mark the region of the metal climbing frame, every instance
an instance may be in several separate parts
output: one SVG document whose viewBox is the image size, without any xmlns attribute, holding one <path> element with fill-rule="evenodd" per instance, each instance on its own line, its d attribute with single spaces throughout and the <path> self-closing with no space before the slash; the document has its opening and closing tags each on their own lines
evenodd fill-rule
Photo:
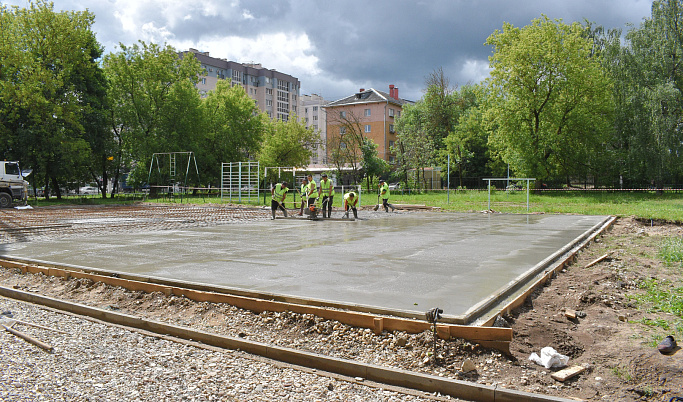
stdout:
<svg viewBox="0 0 683 402">
<path fill-rule="evenodd" d="M 259 197 L 259 162 L 233 162 L 231 163 L 222 163 L 221 174 L 221 200 L 227 198 L 231 201 L 236 198 L 240 203 L 245 199 L 251 201 L 258 201 Z"/>
</svg>

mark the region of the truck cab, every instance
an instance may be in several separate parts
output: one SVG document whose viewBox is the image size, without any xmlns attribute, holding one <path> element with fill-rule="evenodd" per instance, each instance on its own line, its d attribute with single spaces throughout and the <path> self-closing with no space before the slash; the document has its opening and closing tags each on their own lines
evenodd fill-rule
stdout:
<svg viewBox="0 0 683 402">
<path fill-rule="evenodd" d="M 23 177 L 17 161 L 0 161 L 0 208 L 8 208 L 12 206 L 14 202 L 20 202 L 26 205 L 28 190 L 28 182 Z"/>
</svg>

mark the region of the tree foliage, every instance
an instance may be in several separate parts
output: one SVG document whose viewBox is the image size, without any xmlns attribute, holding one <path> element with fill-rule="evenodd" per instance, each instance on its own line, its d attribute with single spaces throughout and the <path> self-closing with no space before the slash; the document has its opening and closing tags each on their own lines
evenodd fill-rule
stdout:
<svg viewBox="0 0 683 402">
<path fill-rule="evenodd" d="M 97 61 L 102 51 L 91 28 L 95 16 L 89 12 L 53 11 L 53 4 L 42 0 L 30 1 L 27 8 L 0 6 L 0 61 L 0 139 L 5 145 L 1 152 L 3 158 L 18 159 L 34 169 L 33 184 L 46 187 L 45 195 L 49 196 L 49 185 L 61 197 L 60 189 L 72 182 L 87 179 L 92 145 L 97 144 L 103 121 L 99 118 L 105 105 L 104 96 L 104 81 Z"/>
<path fill-rule="evenodd" d="M 592 53 L 592 41 L 585 37 L 585 28 L 579 23 L 568 25 L 558 20 L 553 21 L 543 16 L 522 29 L 506 23 L 501 31 L 495 31 L 485 42 L 495 48 L 490 60 L 491 77 L 488 81 L 491 93 L 485 116 L 492 129 L 489 142 L 499 156 L 519 174 L 537 178 L 537 186 L 548 180 L 563 178 L 569 183 L 571 175 L 588 175 L 596 170 L 593 155 L 602 152 L 611 128 L 613 105 L 611 80 L 599 60 L 599 56 Z"/>
<path fill-rule="evenodd" d="M 147 181 L 147 164 L 153 153 L 194 151 L 196 154 L 201 118 L 199 93 L 195 86 L 201 71 L 200 61 L 193 57 L 179 58 L 177 52 L 170 46 L 161 47 L 157 45 L 140 42 L 132 46 L 120 45 L 121 51 L 105 56 L 104 66 L 110 86 L 108 96 L 111 102 L 110 122 L 121 145 L 121 158 L 123 162 L 132 163 L 135 168 L 130 177 L 137 183 Z"/>
<path fill-rule="evenodd" d="M 297 120 L 296 116 L 291 116 L 288 121 L 283 121 L 279 120 L 273 121 L 266 126 L 262 146 L 258 154 L 258 158 L 262 167 L 302 167 L 307 166 L 312 155 L 312 148 L 319 146 L 319 137 L 312 128 L 307 128 L 305 122 Z"/>
</svg>

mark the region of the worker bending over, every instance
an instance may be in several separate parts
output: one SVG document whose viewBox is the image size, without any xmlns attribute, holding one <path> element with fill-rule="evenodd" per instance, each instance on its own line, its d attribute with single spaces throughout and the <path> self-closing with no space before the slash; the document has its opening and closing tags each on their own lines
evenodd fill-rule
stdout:
<svg viewBox="0 0 683 402">
<path fill-rule="evenodd" d="M 287 212 L 284 206 L 285 201 L 288 189 L 286 180 L 281 183 L 277 183 L 271 190 L 271 194 L 272 198 L 271 205 L 272 219 L 275 219 L 275 215 L 277 208 L 281 209 L 284 214 L 284 217 L 287 217 Z"/>
<path fill-rule="evenodd" d="M 322 178 L 319 185 L 319 196 L 322 200 L 322 210 L 323 218 L 331 218 L 332 207 L 333 201 L 334 191 L 334 187 L 332 181 L 328 179 L 328 175 L 326 173 L 322 173 Z"/>
<path fill-rule="evenodd" d="M 355 220 L 356 219 L 358 219 L 357 213 L 357 209 L 358 197 L 355 192 L 352 191 L 344 195 L 344 208 L 346 212 L 345 213 L 344 217 L 348 218 L 349 210 L 349 208 L 351 208 L 353 212 Z"/>
<path fill-rule="evenodd" d="M 389 212 L 389 208 L 391 208 L 392 212 L 394 212 L 395 208 L 394 206 L 388 203 L 388 201 L 390 194 L 389 188 L 388 184 L 383 180 L 385 179 L 380 179 L 379 189 L 380 195 L 382 199 L 382 204 L 384 208 L 387 213 Z"/>
</svg>

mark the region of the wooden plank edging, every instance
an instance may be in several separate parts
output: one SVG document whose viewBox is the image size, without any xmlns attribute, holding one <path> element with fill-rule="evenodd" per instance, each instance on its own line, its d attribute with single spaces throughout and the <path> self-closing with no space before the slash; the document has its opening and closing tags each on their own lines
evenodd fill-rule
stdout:
<svg viewBox="0 0 683 402">
<path fill-rule="evenodd" d="M 222 348 L 244 351 L 248 353 L 292 364 L 335 373 L 351 377 L 357 377 L 381 383 L 410 388 L 432 393 L 436 392 L 454 397 L 473 401 L 546 402 L 570 402 L 570 399 L 561 398 L 506 389 L 501 387 L 484 385 L 398 369 L 369 364 L 276 346 L 206 332 L 150 320 L 146 320 L 130 315 L 69 302 L 0 286 L 0 296 L 37 304 L 94 318 L 111 323 L 135 328 L 159 334 L 168 335 L 183 339 L 195 341 Z"/>
</svg>

